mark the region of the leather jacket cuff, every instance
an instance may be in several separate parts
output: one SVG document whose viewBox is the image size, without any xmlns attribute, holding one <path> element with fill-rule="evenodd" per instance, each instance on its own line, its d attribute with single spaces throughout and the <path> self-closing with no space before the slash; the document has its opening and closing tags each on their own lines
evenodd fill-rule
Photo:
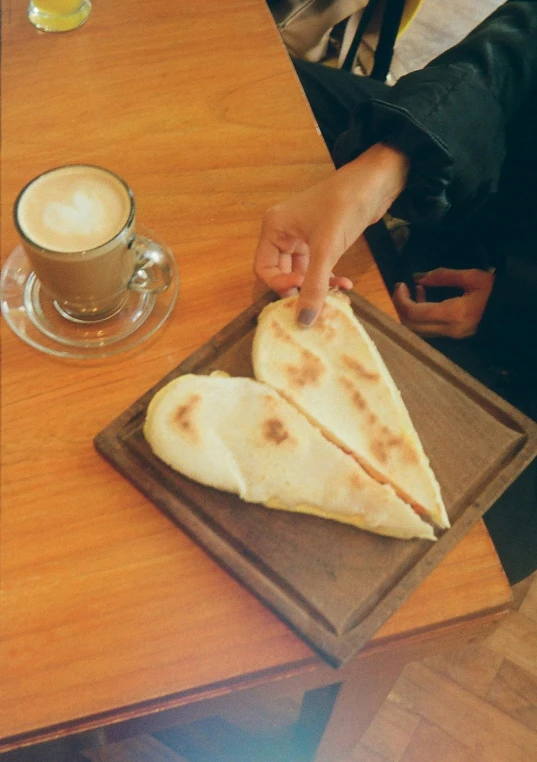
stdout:
<svg viewBox="0 0 537 762">
<path fill-rule="evenodd" d="M 395 202 L 391 210 L 394 215 L 410 222 L 418 222 L 422 225 L 435 224 L 445 216 L 451 207 L 447 192 L 453 177 L 453 164 L 446 146 L 423 126 L 404 107 L 375 99 L 361 105 L 354 114 L 352 127 L 340 136 L 334 147 L 333 157 L 337 167 L 349 162 L 375 143 L 383 142 L 404 152 L 412 160 L 406 188 Z"/>
</svg>

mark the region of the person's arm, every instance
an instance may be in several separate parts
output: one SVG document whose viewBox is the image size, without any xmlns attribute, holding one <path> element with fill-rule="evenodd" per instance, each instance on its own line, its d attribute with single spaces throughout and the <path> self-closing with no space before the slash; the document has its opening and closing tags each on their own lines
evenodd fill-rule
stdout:
<svg viewBox="0 0 537 762">
<path fill-rule="evenodd" d="M 407 185 L 393 209 L 395 215 L 422 225 L 453 225 L 470 215 L 496 191 L 506 151 L 506 141 L 510 124 L 536 94 L 537 72 L 537 0 L 509 0 L 459 43 L 435 59 L 425 68 L 402 77 L 388 92 L 385 99 L 374 99 L 361 105 L 354 115 L 353 124 L 337 141 L 333 154 L 337 165 L 344 164 L 378 141 L 384 141 L 398 148 L 411 158 L 411 166 Z"/>
<path fill-rule="evenodd" d="M 255 273 L 282 297 L 300 289 L 296 318 L 304 325 L 311 324 L 322 307 L 329 285 L 349 289 L 353 284 L 346 278 L 335 278 L 332 273 L 332 268 L 353 242 L 357 240 L 367 227 L 380 219 L 403 189 L 408 171 L 408 160 L 402 152 L 382 143 L 374 145 L 319 183 L 268 210 L 264 216 L 262 230 L 255 257 Z"/>
<path fill-rule="evenodd" d="M 391 136 L 389 121 L 404 108 L 414 126 L 413 138 L 422 149 L 428 145 L 427 160 L 420 164 L 418 151 L 414 155 L 407 189 L 398 201 L 398 212 L 415 223 L 436 227 L 455 225 L 476 210 L 496 192 L 499 183 L 504 182 L 506 150 L 516 154 L 519 166 L 531 151 L 535 167 L 537 154 L 537 1 L 510 0 L 458 45 L 440 56 L 425 69 L 402 79 L 390 92 L 390 103 L 371 104 L 364 122 L 371 127 L 375 119 L 382 135 Z M 464 296 L 438 303 L 425 303 L 420 287 L 414 301 L 403 284 L 394 292 L 394 302 L 403 322 L 421 335 L 463 337 L 477 334 L 488 348 L 490 360 L 506 368 L 511 367 L 529 377 L 537 378 L 537 343 L 533 339 L 537 325 L 537 240 L 534 232 L 505 247 L 494 275 L 478 271 L 433 271 L 420 282 L 427 287 L 438 285 L 457 286 L 464 289 Z M 420 144 L 415 131 L 425 131 L 425 142 Z M 535 178 L 528 190 L 535 195 Z M 379 130 L 373 130 L 372 139 L 377 139 Z M 499 214 L 512 212 L 499 209 Z"/>
<path fill-rule="evenodd" d="M 385 99 L 366 102 L 357 111 L 351 127 L 336 142 L 333 157 L 340 170 L 349 167 L 354 174 L 355 195 L 345 193 L 332 204 L 329 197 L 333 187 L 330 180 L 268 211 L 256 255 L 256 273 L 283 296 L 285 283 L 291 288 L 302 285 L 298 308 L 314 319 L 321 306 L 328 288 L 331 269 L 351 243 L 389 208 L 395 215 L 416 223 L 433 227 L 456 224 L 476 210 L 496 192 L 506 149 L 506 136 L 510 123 L 527 101 L 537 80 L 537 0 L 509 0 L 460 43 L 436 59 L 426 68 L 403 77 L 387 94 Z M 377 167 L 370 165 L 372 174 L 363 171 L 362 157 L 373 156 L 380 146 L 390 159 Z M 388 192 L 382 196 L 387 200 L 393 194 L 395 202 L 384 209 L 381 204 L 369 204 L 377 195 L 379 178 Z M 292 278 L 275 280 L 276 268 L 282 274 L 292 273 Z M 336 173 L 336 177 L 347 180 L 349 176 Z"/>
</svg>

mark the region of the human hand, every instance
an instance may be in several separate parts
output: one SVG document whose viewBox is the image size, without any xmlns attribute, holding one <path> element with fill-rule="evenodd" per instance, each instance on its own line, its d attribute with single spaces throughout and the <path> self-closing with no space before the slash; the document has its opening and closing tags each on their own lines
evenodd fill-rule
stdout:
<svg viewBox="0 0 537 762">
<path fill-rule="evenodd" d="M 360 221 L 350 220 L 350 230 L 344 230 L 345 210 L 341 209 L 334 176 L 330 177 L 267 210 L 264 216 L 262 230 L 255 257 L 255 272 L 265 283 L 282 297 L 296 294 L 303 286 L 308 270 L 316 262 L 317 272 L 309 271 L 310 280 L 321 281 L 318 299 L 322 302 L 329 286 L 350 289 L 353 283 L 346 277 L 335 278 L 331 270 L 348 246 L 347 241 L 359 236 Z M 320 291 L 326 285 L 324 293 Z"/>
<path fill-rule="evenodd" d="M 321 309 L 329 287 L 353 288 L 349 278 L 334 276 L 332 270 L 342 255 L 362 234 L 366 227 L 380 219 L 404 187 L 408 170 L 408 159 L 400 151 L 378 143 L 316 185 L 269 209 L 264 216 L 262 230 L 255 256 L 255 272 L 267 285 L 281 296 L 291 295 L 300 290 L 297 306 L 297 318 L 304 325 L 312 324 Z"/>
<path fill-rule="evenodd" d="M 393 301 L 402 323 L 421 336 L 428 337 L 444 336 L 459 339 L 465 338 L 475 334 L 484 312 L 494 284 L 494 274 L 480 269 L 457 270 L 446 268 L 438 268 L 416 279 L 416 300 L 412 299 L 407 285 L 403 283 L 398 284 L 394 292 Z M 426 302 L 425 287 L 458 287 L 464 291 L 463 295 L 437 302 Z"/>
</svg>

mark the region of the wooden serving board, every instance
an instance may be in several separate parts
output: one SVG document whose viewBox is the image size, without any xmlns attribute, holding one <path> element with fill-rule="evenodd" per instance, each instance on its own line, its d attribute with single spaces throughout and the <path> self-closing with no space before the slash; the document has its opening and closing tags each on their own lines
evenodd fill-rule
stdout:
<svg viewBox="0 0 537 762">
<path fill-rule="evenodd" d="M 275 297 L 268 294 L 244 312 L 130 407 L 95 438 L 95 446 L 105 458 L 334 666 L 340 666 L 352 657 L 384 623 L 537 454 L 537 425 L 358 295 L 351 294 L 352 306 L 378 347 L 401 392 L 438 479 L 452 524 L 435 543 L 423 540 L 404 541 L 374 535 L 346 525 L 316 517 L 273 510 L 241 501 L 238 497 L 196 484 L 165 465 L 152 454 L 143 436 L 142 428 L 148 403 L 157 390 L 183 373 L 207 374 L 219 368 L 233 375 L 252 376 L 251 347 L 259 311 Z"/>
</svg>

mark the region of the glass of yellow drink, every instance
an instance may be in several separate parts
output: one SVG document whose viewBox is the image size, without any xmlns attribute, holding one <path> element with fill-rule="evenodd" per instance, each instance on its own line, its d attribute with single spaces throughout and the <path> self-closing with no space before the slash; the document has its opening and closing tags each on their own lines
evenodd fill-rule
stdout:
<svg viewBox="0 0 537 762">
<path fill-rule="evenodd" d="M 67 31 L 74 29 L 82 25 L 86 21 L 90 14 L 91 10 L 91 0 L 30 0 L 28 10 L 28 17 L 32 24 L 41 30 L 54 32 Z"/>
</svg>

